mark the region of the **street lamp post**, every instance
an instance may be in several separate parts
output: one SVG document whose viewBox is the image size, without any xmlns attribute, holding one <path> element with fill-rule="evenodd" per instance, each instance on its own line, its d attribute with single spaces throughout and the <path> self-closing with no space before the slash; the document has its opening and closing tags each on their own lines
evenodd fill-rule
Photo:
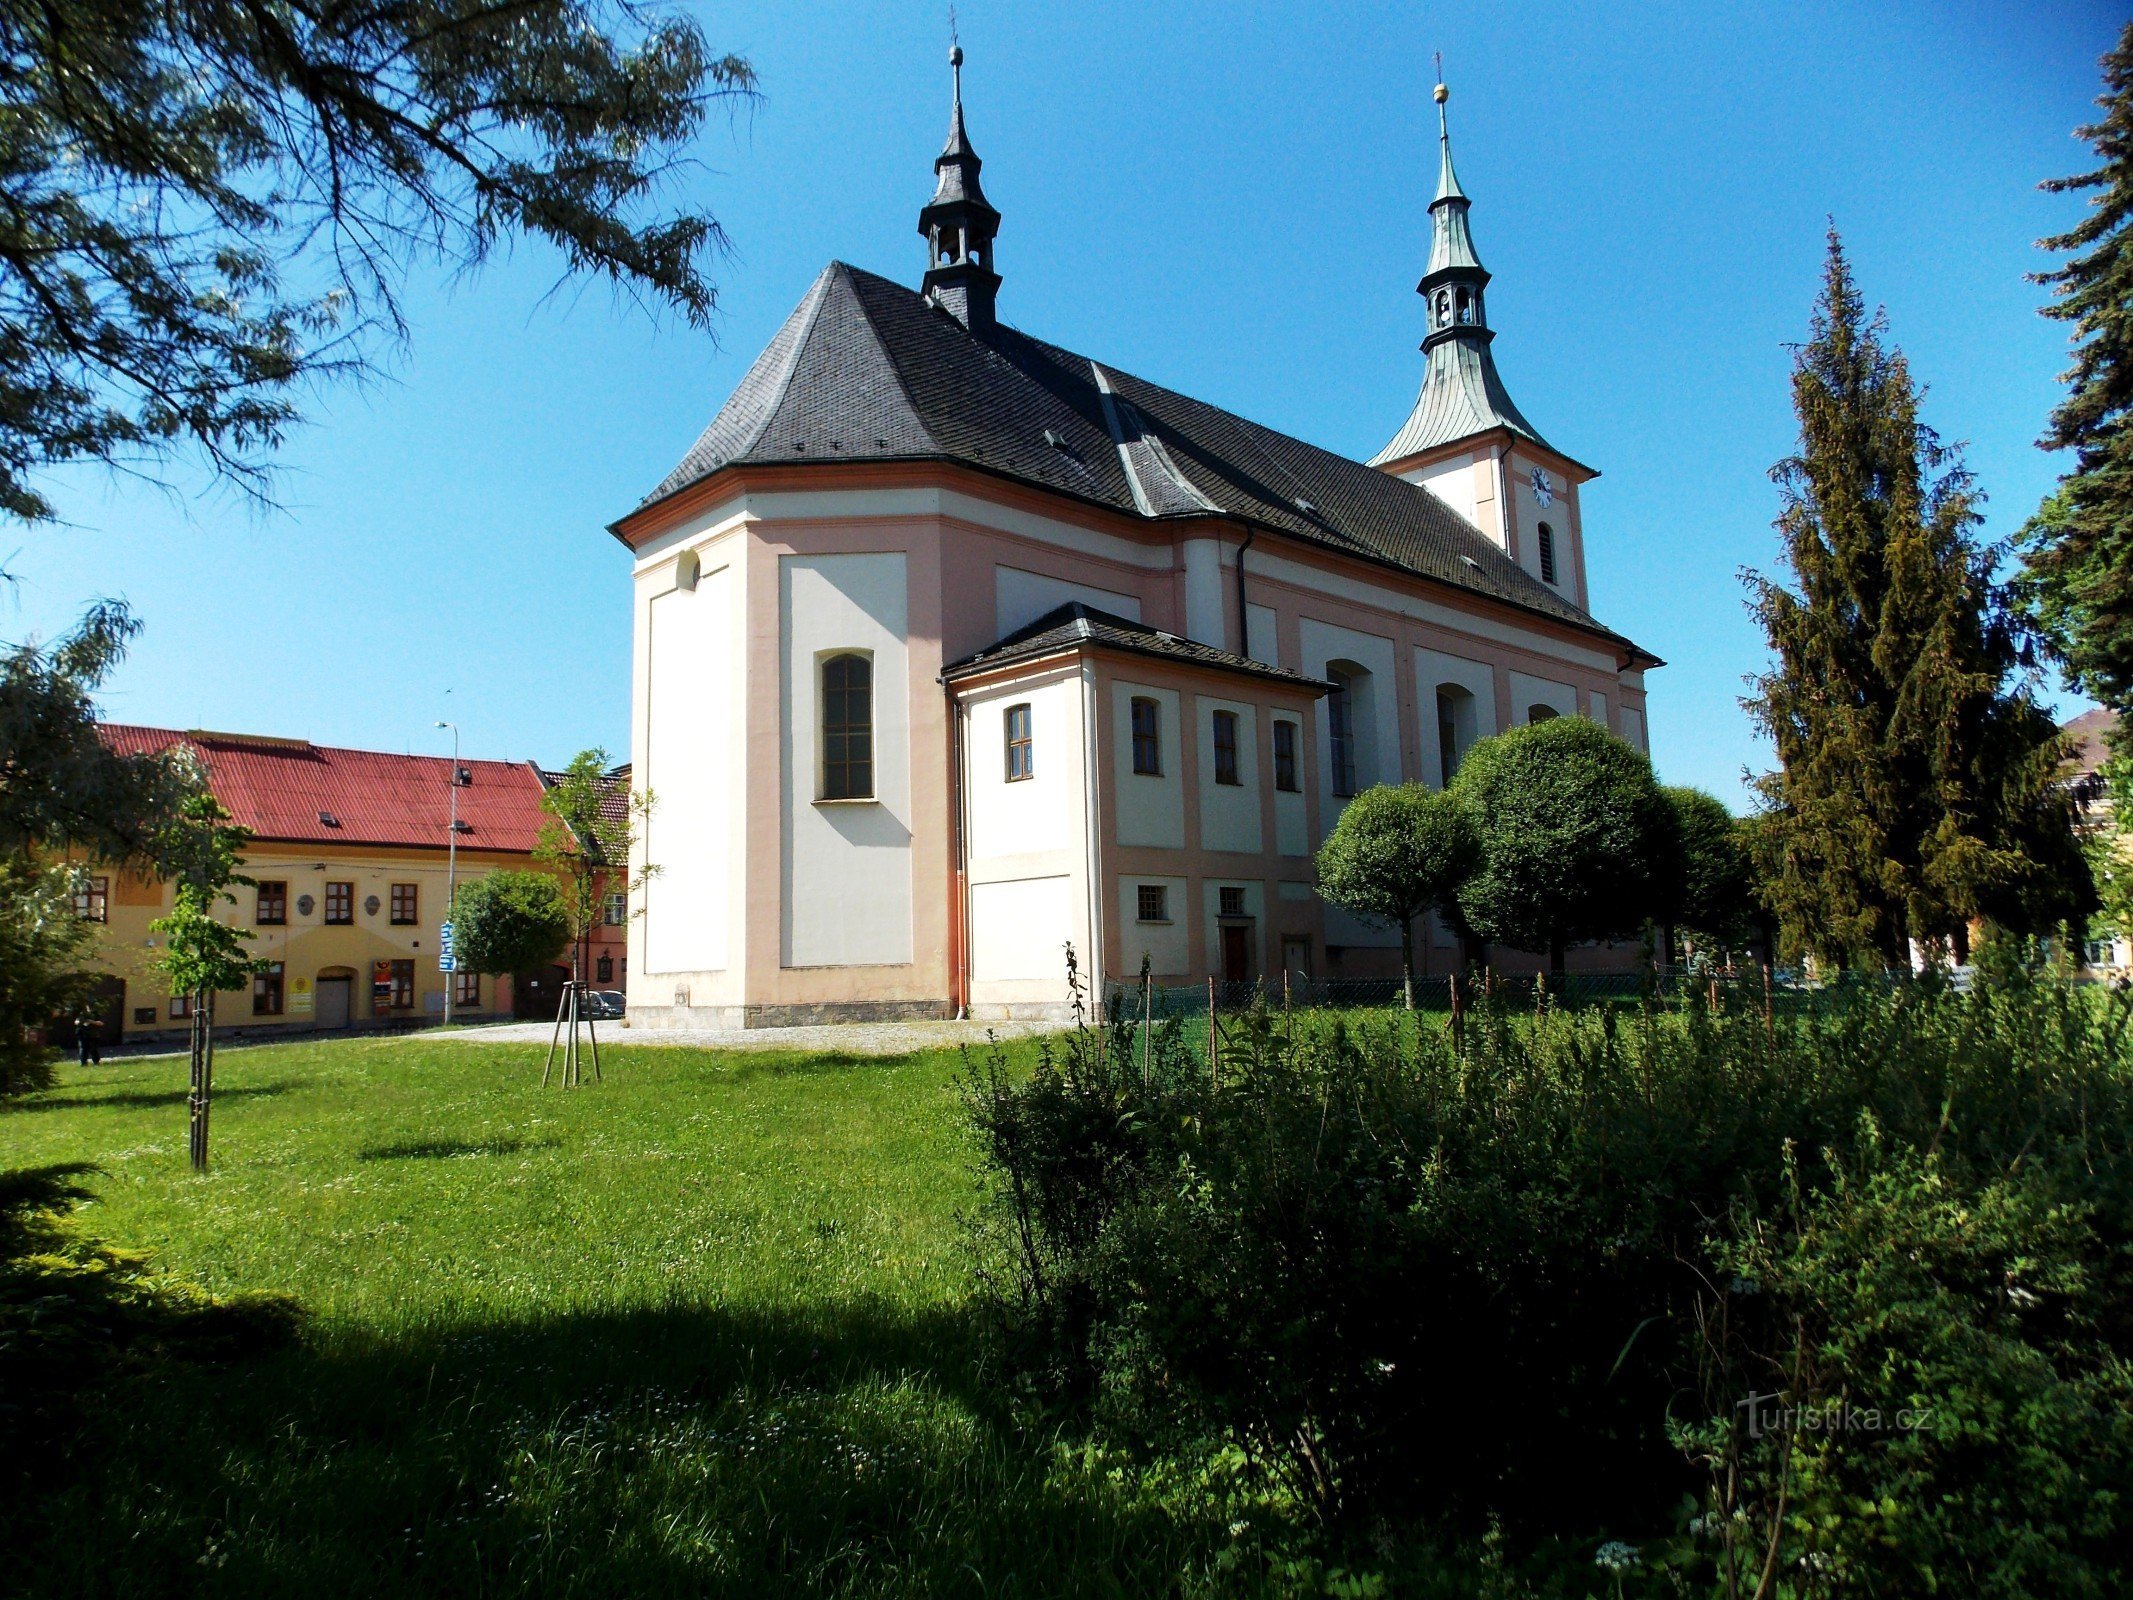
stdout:
<svg viewBox="0 0 2133 1600">
<path fill-rule="evenodd" d="M 455 724 L 440 720 L 434 724 L 440 730 L 449 729 L 453 737 L 453 752 L 449 783 L 451 795 L 448 835 L 448 885 L 444 921 L 451 922 L 456 891 L 456 841 L 458 828 L 457 807 L 457 791 L 460 785 L 459 732 Z M 456 984 L 456 954 L 455 950 L 455 971 L 445 974 L 444 1005 L 444 1022 L 448 1027 L 452 1023 L 454 991 Z"/>
</svg>

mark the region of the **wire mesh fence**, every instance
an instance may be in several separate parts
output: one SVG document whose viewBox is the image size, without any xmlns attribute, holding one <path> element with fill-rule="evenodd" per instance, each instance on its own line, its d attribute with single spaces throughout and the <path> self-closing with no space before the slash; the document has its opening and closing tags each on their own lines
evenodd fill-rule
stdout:
<svg viewBox="0 0 2133 1600">
<path fill-rule="evenodd" d="M 1870 989 L 1879 992 L 1901 978 L 1853 975 L 1836 982 L 1813 982 L 1798 973 L 1746 965 L 1730 967 L 1651 967 L 1606 973 L 1483 973 L 1420 975 L 1413 980 L 1413 1012 L 1446 1019 L 1481 1005 L 1514 1011 L 1575 1010 L 1604 1006 L 1677 1011 L 1688 1008 L 1760 1014 L 1772 1020 L 1826 1012 Z M 1388 1021 L 1407 1014 L 1406 988 L 1401 978 L 1335 979 L 1287 975 L 1240 982 L 1211 979 L 1185 984 L 1126 981 L 1105 986 L 1105 1016 L 1136 1026 L 1177 1024 L 1191 1048 L 1205 1051 L 1211 1031 L 1218 1043 L 1255 1007 L 1286 1016 Z"/>
</svg>

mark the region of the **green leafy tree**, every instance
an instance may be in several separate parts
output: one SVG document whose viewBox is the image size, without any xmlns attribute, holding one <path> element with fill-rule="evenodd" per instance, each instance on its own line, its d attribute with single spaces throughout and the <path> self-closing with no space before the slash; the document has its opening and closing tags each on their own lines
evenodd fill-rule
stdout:
<svg viewBox="0 0 2133 1600">
<path fill-rule="evenodd" d="M 648 791 L 631 791 L 602 748 L 581 751 L 562 771 L 550 774 L 540 804 L 546 816 L 534 855 L 561 875 L 572 955 L 572 980 L 581 982 L 586 940 L 602 915 L 605 892 L 635 893 L 658 870 L 651 864 L 633 863 L 643 821 L 648 817 L 654 800 Z"/>
<path fill-rule="evenodd" d="M 571 930 L 562 888 L 548 872 L 503 870 L 460 884 L 452 906 L 457 964 L 464 969 L 494 976 L 519 975 L 545 968 L 559 957 L 570 940 Z"/>
<path fill-rule="evenodd" d="M 754 93 L 748 63 L 710 50 L 692 21 L 625 0 L 340 0 L 333 4 L 155 5 L 136 0 L 0 3 L 0 303 L 0 509 L 34 521 L 56 514 L 36 478 L 49 467 L 82 460 L 134 466 L 187 447 L 221 477 L 263 494 L 264 460 L 295 420 L 302 384 L 368 369 L 384 336 L 405 334 L 399 299 L 408 269 L 426 260 L 469 271 L 518 237 L 554 246 L 569 273 L 594 275 L 705 324 L 716 299 L 700 263 L 724 238 L 710 213 L 656 204 L 713 102 Z"/>
<path fill-rule="evenodd" d="M 1977 541 L 1979 494 L 1956 454 L 1918 420 L 1918 395 L 1904 355 L 1886 342 L 1884 318 L 1868 316 L 1834 230 L 1809 342 L 1795 352 L 1793 391 L 1800 447 L 1772 471 L 1784 499 L 1777 525 L 1792 586 L 1749 572 L 1751 604 L 1775 659 L 1743 704 L 1775 745 L 1780 767 L 1757 781 L 1769 822 L 1756 833 L 1762 886 L 1790 947 L 1840 963 L 1905 964 L 1912 939 L 1964 952 L 1974 918 L 2037 933 L 2084 909 L 2090 892 L 2059 770 L 2062 754 L 2055 725 L 2037 701 L 2027 630 L 1993 575 L 2001 553 Z"/>
<path fill-rule="evenodd" d="M 178 804 L 198 787 L 197 775 L 169 757 L 119 755 L 97 728 L 94 696 L 139 629 L 124 606 L 107 602 L 93 607 L 75 631 L 45 647 L 27 643 L 0 647 L 0 1096 L 42 1087 L 51 1080 L 44 1032 L 51 1022 L 87 1002 L 90 990 L 91 931 L 74 909 L 77 867 L 68 857 L 153 863 Z"/>
<path fill-rule="evenodd" d="M 2052 413 L 2043 447 L 2074 452 L 2073 471 L 2022 532 L 2025 595 L 2077 688 L 2133 717 L 2133 430 L 2128 426 L 2133 397 L 2133 22 L 2103 61 L 2102 119 L 2077 131 L 2094 146 L 2100 164 L 2088 173 L 2046 182 L 2049 192 L 2089 194 L 2090 212 L 2076 227 L 2041 242 L 2043 248 L 2067 255 L 2061 266 L 2036 276 L 2055 292 L 2044 314 L 2071 325 L 2074 358 L 2066 397 Z"/>
<path fill-rule="evenodd" d="M 168 978 L 172 992 L 191 996 L 189 1118 L 189 1155 L 194 1171 L 207 1169 L 215 1002 L 217 993 L 241 988 L 262 965 L 246 951 L 254 934 L 222 920 L 215 914 L 219 905 L 237 903 L 230 887 L 253 882 L 239 871 L 249 832 L 229 822 L 229 814 L 211 794 L 201 793 L 186 801 L 166 836 L 163 855 L 173 883 L 173 909 L 150 924 L 153 931 L 163 936 L 164 947 L 154 966 Z"/>
<path fill-rule="evenodd" d="M 1744 840 L 1740 822 L 1717 797 L 1693 787 L 1666 786 L 1661 791 L 1674 811 L 1681 849 L 1678 899 L 1671 909 L 1670 918 L 1701 944 L 1726 946 L 1744 943 L 1753 930 L 1754 870 Z"/>
<path fill-rule="evenodd" d="M 1476 821 L 1481 847 L 1481 866 L 1460 888 L 1458 902 L 1468 924 L 1485 941 L 1548 954 L 1552 972 L 1562 973 L 1568 943 L 1637 937 L 1679 899 L 1680 843 L 1676 813 L 1654 779 L 1648 758 L 1586 717 L 1566 717 L 1518 727 L 1479 742 L 1462 763 L 1449 791 Z"/>
<path fill-rule="evenodd" d="M 1403 991 L 1407 1008 L 1414 1008 L 1414 919 L 1429 909 L 1450 904 L 1478 862 L 1479 842 L 1474 822 L 1449 794 L 1416 784 L 1374 786 L 1350 800 L 1317 856 L 1318 887 L 1326 899 L 1372 922 L 1398 928 L 1402 939 Z"/>
</svg>

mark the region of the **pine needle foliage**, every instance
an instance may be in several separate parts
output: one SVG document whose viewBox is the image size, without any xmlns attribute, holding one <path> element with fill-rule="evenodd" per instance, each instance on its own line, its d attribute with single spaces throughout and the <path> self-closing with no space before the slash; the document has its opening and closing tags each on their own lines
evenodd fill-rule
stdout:
<svg viewBox="0 0 2133 1600">
<path fill-rule="evenodd" d="M 1959 454 L 1919 420 L 1919 390 L 1880 313 L 1869 316 L 1834 228 L 1809 342 L 1795 350 L 1793 399 L 1801 430 L 1798 450 L 1772 469 L 1784 503 L 1776 525 L 1792 583 L 1747 571 L 1751 607 L 1775 657 L 1743 703 L 1775 746 L 1780 767 L 1757 780 L 1768 822 L 1755 830 L 1765 891 L 1789 949 L 1841 964 L 1902 965 L 1914 939 L 1963 955 L 1974 920 L 2037 933 L 2086 910 L 2092 896 L 2058 775 L 2063 753 L 2054 723 L 2037 701 L 2032 638 L 1995 575 L 2002 551 L 1979 541 L 1981 495 Z"/>
<path fill-rule="evenodd" d="M 307 381 L 370 371 L 379 335 L 404 335 L 399 293 L 413 264 L 469 271 L 518 238 L 554 246 L 568 274 L 598 277 L 704 325 L 716 299 L 700 263 L 724 238 L 709 212 L 659 204 L 712 103 L 754 93 L 748 63 L 710 50 L 694 21 L 623 0 L 261 0 L 236 6 L 189 0 L 0 0 L 0 512 L 36 522 L 57 514 L 39 481 L 48 468 L 82 460 L 135 469 L 184 449 L 226 481 L 264 496 L 266 459 L 295 421 Z"/>
<path fill-rule="evenodd" d="M 2053 412 L 2041 443 L 2046 449 L 2074 451 L 2074 469 L 2023 532 L 2025 591 L 2047 636 L 2054 642 L 2076 687 L 2124 713 L 2133 713 L 2133 430 L 2128 424 L 2133 404 L 2133 23 L 2128 23 L 2115 48 L 2103 58 L 2102 118 L 2076 131 L 2101 158 L 2090 172 L 2045 182 L 2047 192 L 2089 194 L 2090 212 L 2076 227 L 2040 242 L 2043 249 L 2066 254 L 2062 265 L 2035 276 L 2055 293 L 2044 314 L 2070 325 L 2073 348 L 2067 395 Z"/>
</svg>

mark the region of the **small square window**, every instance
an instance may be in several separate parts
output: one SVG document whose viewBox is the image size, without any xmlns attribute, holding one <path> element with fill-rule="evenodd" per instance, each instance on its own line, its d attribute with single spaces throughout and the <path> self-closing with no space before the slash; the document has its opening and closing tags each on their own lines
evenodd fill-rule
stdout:
<svg viewBox="0 0 2133 1600">
<path fill-rule="evenodd" d="M 390 890 L 390 925 L 409 926 L 417 924 L 419 920 L 419 906 L 418 885 L 411 883 L 393 883 Z"/>
<path fill-rule="evenodd" d="M 1240 886 L 1224 886 L 1219 889 L 1219 915 L 1227 917 L 1239 917 L 1247 915 L 1245 889 Z"/>
<path fill-rule="evenodd" d="M 1218 785 L 1241 786 L 1238 752 L 1238 718 L 1235 712 L 1218 710 L 1213 713 L 1214 780 Z"/>
<path fill-rule="evenodd" d="M 1140 884 L 1137 889 L 1137 921 L 1144 923 L 1164 923 L 1170 920 L 1167 909 L 1167 885 Z"/>
<path fill-rule="evenodd" d="M 173 1020 L 180 1020 L 192 1018 L 194 1011 L 194 997 L 188 993 L 170 996 L 168 1007 L 168 1017 Z"/>
<path fill-rule="evenodd" d="M 1026 703 L 1007 707 L 1004 717 L 1006 768 L 1006 782 L 1027 780 L 1033 776 L 1033 748 L 1031 706 Z"/>
</svg>

